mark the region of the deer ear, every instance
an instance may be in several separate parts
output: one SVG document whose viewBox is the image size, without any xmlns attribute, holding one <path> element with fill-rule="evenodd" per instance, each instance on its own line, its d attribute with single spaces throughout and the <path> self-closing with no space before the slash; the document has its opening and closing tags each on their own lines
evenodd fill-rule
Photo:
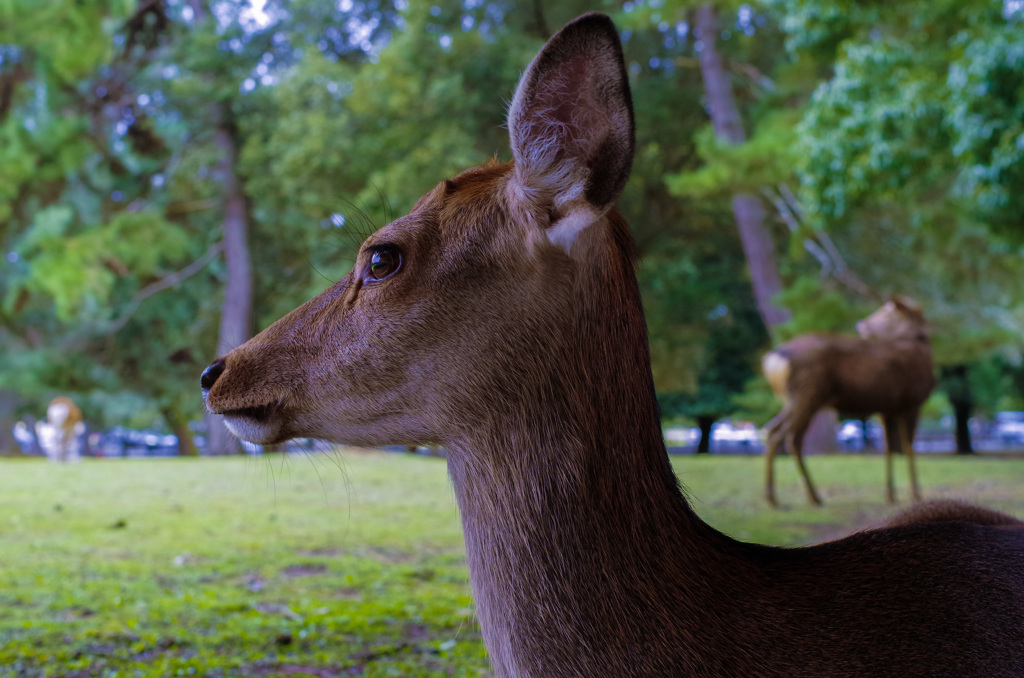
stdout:
<svg viewBox="0 0 1024 678">
<path fill-rule="evenodd" d="M 621 46 L 614 24 L 605 14 L 589 13 L 574 20 L 553 36 L 536 56 L 521 79 L 510 108 L 508 123 L 515 166 L 513 178 L 523 199 L 541 203 L 550 210 L 553 220 L 547 232 L 550 240 L 568 249 L 582 230 L 602 217 L 611 207 L 626 183 L 632 165 L 635 143 L 632 103 Z"/>
<path fill-rule="evenodd" d="M 905 312 L 912 313 L 922 313 L 922 310 L 919 304 L 911 298 L 896 294 L 892 294 L 890 298 L 891 302 L 899 309 Z"/>
</svg>

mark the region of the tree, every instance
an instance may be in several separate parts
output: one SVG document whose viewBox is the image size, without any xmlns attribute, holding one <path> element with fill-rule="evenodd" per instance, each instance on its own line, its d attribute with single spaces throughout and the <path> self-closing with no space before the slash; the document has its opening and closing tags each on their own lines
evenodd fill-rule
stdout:
<svg viewBox="0 0 1024 678">
<path fill-rule="evenodd" d="M 1020 150 L 1010 142 L 1022 133 L 1018 125 L 1024 73 L 1019 12 L 1013 14 L 1000 2 L 979 0 L 959 3 L 921 3 L 908 12 L 905 6 L 808 1 L 785 4 L 789 49 L 794 58 L 835 59 L 834 71 L 820 84 L 806 107 L 799 128 L 801 201 L 810 224 L 830 232 L 851 263 L 872 286 L 911 295 L 922 301 L 935 327 L 936 359 L 943 367 L 943 382 L 957 416 L 960 450 L 970 449 L 967 421 L 973 406 L 965 367 L 999 350 L 1019 353 L 1022 301 L 1016 292 L 1021 260 L 1012 243 L 1021 239 L 1005 225 L 1021 193 Z"/>
<path fill-rule="evenodd" d="M 753 375 L 758 351 L 768 340 L 749 286 L 742 275 L 745 263 L 738 236 L 732 228 L 717 228 L 698 239 L 664 238 L 643 261 L 639 276 L 650 330 L 652 366 L 663 416 L 694 418 L 702 432 L 697 452 L 709 452 L 711 425 L 735 410 L 733 398 Z M 723 214 L 726 224 L 730 215 Z"/>
<path fill-rule="evenodd" d="M 209 125 L 212 129 L 212 141 L 218 152 L 217 172 L 222 183 L 223 246 L 226 268 L 226 282 L 220 320 L 217 354 L 222 355 L 249 339 L 253 299 L 253 276 L 248 241 L 250 227 L 246 193 L 237 171 L 238 149 L 238 129 L 231 103 L 238 88 L 229 74 L 229 86 L 218 82 L 213 88 L 217 95 L 208 106 Z M 206 414 L 208 451 L 217 455 L 237 451 L 238 440 L 227 431 L 221 417 Z M 195 30 L 212 32 L 213 21 L 204 0 L 189 0 L 189 4 L 199 25 Z M 194 73 L 213 85 L 214 73 Z M 210 41 L 193 41 L 201 45 Z"/>
<path fill-rule="evenodd" d="M 703 166 L 679 168 L 666 177 L 671 192 L 678 197 L 729 202 L 743 246 L 750 280 L 762 321 L 776 340 L 793 314 L 781 301 L 782 286 L 771 227 L 775 224 L 766 220 L 764 193 L 775 198 L 775 185 L 795 177 L 791 135 L 781 131 L 792 124 L 792 117 L 781 116 L 767 102 L 777 98 L 784 102 L 784 93 L 775 93 L 775 84 L 765 75 L 779 66 L 780 37 L 764 14 L 755 14 L 750 7 L 729 3 L 704 3 L 693 8 L 686 3 L 673 3 L 660 10 L 643 12 L 643 19 L 664 24 L 664 17 L 693 17 L 693 54 L 702 74 L 705 104 L 712 122 L 710 132 L 696 134 L 698 155 Z M 821 412 L 809 434 L 809 446 L 820 449 L 834 447 L 834 413 Z M 745 110 L 741 112 L 735 93 L 737 75 L 743 84 Z M 752 120 L 756 132 L 748 141 L 743 117 Z M 720 11 L 730 17 L 723 30 L 720 24 Z M 718 46 L 727 48 L 732 58 L 725 60 Z M 680 28 L 688 31 L 689 23 L 679 23 Z"/>
<path fill-rule="evenodd" d="M 74 3 L 62 0 L 41 9 L 17 2 L 0 6 L 0 235 L 8 265 L 0 271 L 0 338 L 9 349 L 0 359 L 0 383 L 36 408 L 58 391 L 74 393 L 97 421 L 124 416 L 127 401 L 144 417 L 183 432 L 199 410 L 196 376 L 210 359 L 348 272 L 355 249 L 366 234 L 405 210 L 441 177 L 505 152 L 504 107 L 494 91 L 511 93 L 522 68 L 551 29 L 590 7 L 581 2 L 546 5 L 533 1 L 404 3 L 309 0 L 264 3 L 259 14 L 247 1 Z M 792 312 L 792 320 L 771 327 L 775 340 L 810 330 L 852 331 L 852 322 L 876 307 L 883 291 L 918 297 L 936 323 L 936 354 L 944 364 L 980 366 L 994 353 L 1016 360 L 1024 311 L 1016 285 L 1021 260 L 1007 222 L 1017 195 L 1016 21 L 978 0 L 918 6 L 914 17 L 882 4 L 802 1 L 753 7 L 732 3 L 634 3 L 618 11 L 636 108 L 638 149 L 631 179 L 617 206 L 635 227 L 655 375 L 666 414 L 702 418 L 726 416 L 768 342 L 756 325 L 766 301 Z M 776 255 L 781 293 L 746 273 L 743 230 L 737 227 L 736 197 L 762 211 L 762 250 Z M 243 270 L 245 248 L 253 275 L 251 308 L 245 291 L 225 293 Z M 971 43 L 956 43 L 956 22 L 965 24 Z M 53 30 L 76 26 L 72 39 Z M 753 401 L 765 394 L 751 379 Z M 951 270 L 958 285 L 942 283 Z"/>
<path fill-rule="evenodd" d="M 136 70 L 139 56 L 149 54 L 164 27 L 158 3 L 142 3 L 133 11 L 132 3 L 90 4 L 49 2 L 44 10 L 19 4 L 7 5 L 0 37 L 5 58 L 0 79 L 6 78 L 4 117 L 0 125 L 3 187 L 0 191 L 1 236 L 9 266 L 0 275 L 4 303 L 0 315 L 9 353 L 0 380 L 41 406 L 50 391 L 83 392 L 116 385 L 122 372 L 115 367 L 132 352 L 117 349 L 111 339 L 137 319 L 137 313 L 155 293 L 189 277 L 179 270 L 194 254 L 186 230 L 168 219 L 160 203 L 147 203 L 152 177 L 160 173 L 168 160 L 167 149 L 153 133 L 145 109 L 126 88 L 123 76 Z M 72 26 L 71 38 L 57 27 Z M 97 410 L 86 402 L 86 411 L 97 417 Z"/>
<path fill-rule="evenodd" d="M 714 421 L 733 412 L 732 397 L 753 372 L 757 354 L 768 343 L 745 271 L 745 260 L 728 199 L 718 202 L 680 199 L 665 180 L 667 174 L 698 168 L 703 161 L 695 138 L 708 124 L 703 108 L 704 85 L 693 55 L 693 39 L 676 24 L 627 16 L 623 18 L 625 47 L 636 109 L 638 151 L 630 181 L 617 206 L 634 228 L 641 252 L 641 264 L 638 270 L 650 335 L 652 365 L 663 416 L 693 418 L 708 433 Z M 705 434 L 698 449 L 706 449 L 710 438 Z"/>
<path fill-rule="evenodd" d="M 771 236 L 764 223 L 764 209 L 759 197 L 750 193 L 740 192 L 733 195 L 732 205 L 744 250 L 758 307 L 766 328 L 770 329 L 788 320 L 792 314 L 776 304 L 776 296 L 782 289 Z M 695 33 L 702 46 L 698 53 L 708 99 L 708 109 L 717 138 L 725 145 L 738 145 L 744 143 L 746 137 L 741 119 L 734 100 L 730 79 L 717 48 L 720 30 L 717 8 L 710 4 L 702 4 L 696 10 Z"/>
<path fill-rule="evenodd" d="M 685 36 L 690 30 L 690 22 L 684 19 L 692 11 L 693 39 L 686 58 L 696 60 L 702 75 L 706 109 L 710 117 L 716 139 L 723 146 L 742 145 L 746 139 L 743 119 L 735 98 L 731 72 L 719 50 L 720 37 L 731 35 L 731 30 L 721 30 L 719 15 L 722 10 L 734 17 L 739 3 L 702 3 L 693 7 L 688 3 L 679 1 L 638 8 L 627 21 L 632 27 L 651 23 L 666 28 L 675 23 L 677 33 Z M 782 290 L 773 240 L 764 222 L 764 209 L 759 197 L 740 190 L 731 195 L 732 209 L 743 246 L 754 294 L 765 326 L 770 329 L 790 318 L 787 309 L 778 307 L 774 298 Z M 754 26 L 748 21 L 747 27 L 752 35 Z"/>
<path fill-rule="evenodd" d="M 4 56 L 0 78 L 5 83 L 3 103 L 0 206 L 4 250 L 12 266 L 0 272 L 0 291 L 4 299 L 2 324 L 12 356 L 0 369 L 0 380 L 40 403 L 54 391 L 89 394 L 84 407 L 91 417 L 102 419 L 108 398 L 102 392 L 131 391 L 140 395 L 188 445 L 187 421 L 200 409 L 196 375 L 217 351 L 214 341 L 221 314 L 221 281 L 244 278 L 244 247 L 236 247 L 251 197 L 246 195 L 236 153 L 241 142 L 260 135 L 260 124 L 274 118 L 265 87 L 244 87 L 254 74 L 272 84 L 268 63 L 285 68 L 298 58 L 291 37 L 319 39 L 338 9 L 328 2 L 295 3 L 293 33 L 283 33 L 271 24 L 245 26 L 247 3 L 218 3 L 218 22 L 201 23 L 195 6 L 145 2 L 111 4 L 49 3 L 58 16 L 20 5 L 7 6 L 0 38 Z M 265 245 L 256 252 L 255 265 L 268 269 L 303 261 L 322 234 L 296 236 L 295 224 L 263 212 L 263 222 L 274 225 L 259 234 Z M 249 331 L 252 315 L 246 307 L 243 284 L 242 303 L 228 302 L 224 335 L 234 345 Z M 293 288 L 269 281 L 260 287 L 264 309 L 294 304 Z M 345 31 L 337 32 L 326 49 L 366 54 L 363 43 L 351 44 Z M 72 41 L 51 28 L 67 20 L 76 27 Z M 369 2 L 348 11 L 387 14 Z M 272 5 L 265 9 L 279 20 L 282 10 Z M 367 20 L 351 25 L 363 33 Z M 373 45 L 379 30 L 363 39 Z M 378 16 L 381 31 L 391 24 Z"/>
</svg>

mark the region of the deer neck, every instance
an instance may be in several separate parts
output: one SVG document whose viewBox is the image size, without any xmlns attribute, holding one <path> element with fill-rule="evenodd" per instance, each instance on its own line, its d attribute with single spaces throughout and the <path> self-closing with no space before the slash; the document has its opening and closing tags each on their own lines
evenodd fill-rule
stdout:
<svg viewBox="0 0 1024 678">
<path fill-rule="evenodd" d="M 511 416 L 494 421 L 488 435 L 448 449 L 448 463 L 460 512 L 477 615 L 497 676 L 517 678 L 570 675 L 604 675 L 606 655 L 637 642 L 635 635 L 644 625 L 664 625 L 662 619 L 676 619 L 675 625 L 699 627 L 701 618 L 712 605 L 704 605 L 699 594 L 685 601 L 665 594 L 665 580 L 686 585 L 686 573 L 717 571 L 701 546 L 712 531 L 695 516 L 682 497 L 661 442 L 648 435 L 649 423 L 634 412 L 610 412 L 607 416 L 637 433 L 635 438 L 588 434 L 583 426 L 593 422 L 589 417 L 570 417 L 554 407 L 546 418 L 539 412 L 509 412 Z M 523 436 L 515 427 L 531 420 L 539 425 L 533 436 Z M 691 592 L 706 591 L 705 582 L 694 581 Z M 580 673 L 580 658 L 596 664 Z M 645 643 L 665 629 L 657 628 L 646 634 Z"/>
<path fill-rule="evenodd" d="M 448 463 L 462 519 L 472 583 L 482 629 L 499 675 L 533 675 L 529 670 L 515 670 L 516 662 L 525 662 L 523 649 L 539 638 L 550 638 L 552 628 L 579 648 L 608 642 L 608 630 L 630 613 L 651 613 L 635 607 L 645 596 L 643 591 L 665 572 L 666 563 L 678 565 L 701 556 L 701 550 L 685 547 L 709 529 L 695 516 L 683 498 L 665 451 L 651 377 L 645 324 L 630 262 L 628 284 L 618 282 L 625 274 L 587 282 L 605 286 L 603 302 L 583 311 L 575 327 L 568 328 L 578 346 L 543 384 L 512 405 L 504 404 L 463 439 L 448 445 Z"/>
</svg>

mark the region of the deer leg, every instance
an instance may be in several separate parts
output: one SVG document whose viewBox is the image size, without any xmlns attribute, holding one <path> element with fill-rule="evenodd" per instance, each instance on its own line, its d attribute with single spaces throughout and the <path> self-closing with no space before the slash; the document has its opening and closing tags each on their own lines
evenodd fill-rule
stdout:
<svg viewBox="0 0 1024 678">
<path fill-rule="evenodd" d="M 812 504 L 820 507 L 823 503 L 814 487 L 804 462 L 802 449 L 803 439 L 803 430 L 798 433 L 792 433 L 786 437 L 787 448 L 796 461 L 799 471 L 802 476 L 808 497 Z"/>
<path fill-rule="evenodd" d="M 773 508 L 778 506 L 774 488 L 774 459 L 778 445 L 777 441 L 770 439 L 766 453 L 766 500 Z"/>
<path fill-rule="evenodd" d="M 897 500 L 894 487 L 893 470 L 893 447 L 896 442 L 895 438 L 898 434 L 897 430 L 898 424 L 892 417 L 887 416 L 883 418 L 885 434 L 885 452 L 884 450 L 885 463 L 887 499 L 889 503 L 896 503 Z"/>
<path fill-rule="evenodd" d="M 914 501 L 921 501 L 921 497 L 916 468 L 915 453 L 913 445 L 913 431 L 915 427 L 916 421 L 912 423 L 912 414 L 904 417 L 899 417 L 897 422 L 901 443 L 901 447 L 907 457 L 910 477 L 912 496 Z"/>
<path fill-rule="evenodd" d="M 778 506 L 774 485 L 774 461 L 779 446 L 782 442 L 789 428 L 789 407 L 784 407 L 782 411 L 766 425 L 767 432 L 766 451 L 766 492 L 765 496 L 768 503 L 774 507 Z"/>
<path fill-rule="evenodd" d="M 766 474 L 765 475 L 765 498 L 771 506 L 778 507 L 778 502 L 775 498 L 775 453 L 778 452 L 779 432 L 768 433 L 768 449 L 765 453 Z"/>
</svg>

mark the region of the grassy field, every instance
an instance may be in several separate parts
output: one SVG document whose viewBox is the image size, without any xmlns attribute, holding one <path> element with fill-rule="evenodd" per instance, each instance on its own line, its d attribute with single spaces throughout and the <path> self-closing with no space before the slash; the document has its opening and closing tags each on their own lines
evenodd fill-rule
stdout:
<svg viewBox="0 0 1024 678">
<path fill-rule="evenodd" d="M 345 451 L 311 456 L 184 460 L 100 460 L 62 467 L 33 460 L 0 462 L 0 676 L 486 676 L 488 662 L 474 621 L 457 512 L 443 460 L 373 452 Z M 790 458 L 778 459 L 780 510 L 768 510 L 762 500 L 763 460 L 759 457 L 676 457 L 676 467 L 700 515 L 720 529 L 741 539 L 793 545 L 833 538 L 877 522 L 893 511 L 884 502 L 882 458 L 849 455 L 809 458 L 810 470 L 828 505 L 818 510 L 808 507 Z M 965 497 L 1024 516 L 1024 458 L 928 456 L 919 463 L 926 497 Z M 905 468 L 898 462 L 898 487 L 906 497 Z"/>
</svg>

